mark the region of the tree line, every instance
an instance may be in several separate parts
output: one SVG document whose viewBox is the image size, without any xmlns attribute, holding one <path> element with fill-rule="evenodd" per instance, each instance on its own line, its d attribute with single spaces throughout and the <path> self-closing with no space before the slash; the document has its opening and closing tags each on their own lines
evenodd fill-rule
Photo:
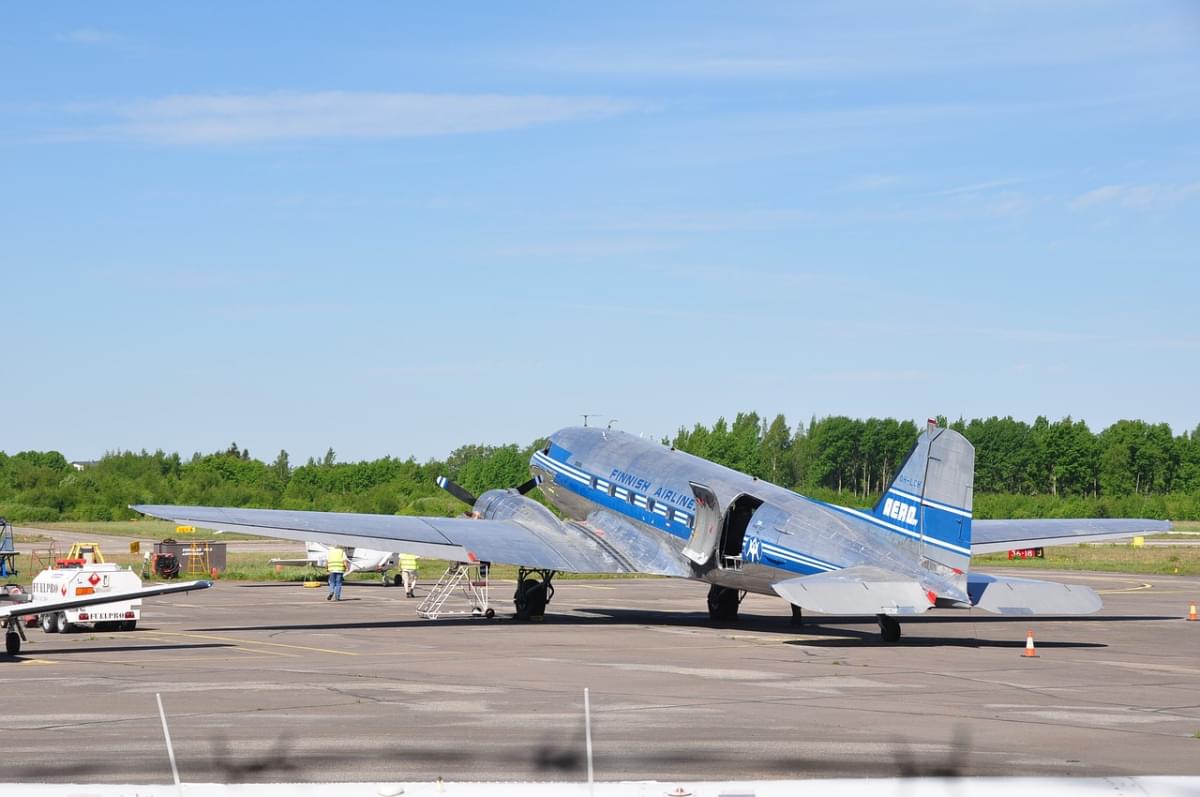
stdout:
<svg viewBox="0 0 1200 797">
<path fill-rule="evenodd" d="M 546 443 L 539 439 L 526 446 L 464 445 L 440 461 L 391 458 L 341 463 L 332 449 L 295 467 L 284 450 L 268 463 L 236 445 L 188 459 L 162 452 L 112 452 L 79 470 L 56 451 L 0 454 L 0 515 L 14 522 L 127 519 L 136 515 L 127 506 L 136 503 L 193 504 L 397 514 L 454 515 L 464 507 L 434 485 L 435 477 L 445 474 L 476 494 L 525 481 L 532 452 Z M 1168 425 L 1123 419 L 1094 434 L 1082 420 L 1037 418 L 1032 425 L 1006 416 L 948 423 L 967 437 L 976 448 L 975 512 L 978 517 L 1135 516 L 1200 520 L 1200 429 L 1175 435 Z M 910 452 L 921 426 L 910 420 L 827 417 L 792 426 L 781 413 L 770 420 L 751 412 L 683 429 L 660 442 L 809 495 L 843 504 L 870 505 L 888 485 Z"/>
<path fill-rule="evenodd" d="M 1200 519 L 1200 428 L 1175 435 L 1166 423 L 1151 424 L 1140 420 L 1121 420 L 1094 434 L 1083 420 L 1038 418 L 1031 424 L 1009 417 L 949 421 L 939 416 L 938 423 L 962 433 L 976 448 L 975 509 L 978 517 L 1063 517 L 1144 516 L 1181 519 Z M 808 494 L 848 503 L 870 504 L 889 485 L 911 450 L 921 427 L 913 421 L 871 418 L 864 420 L 838 416 L 816 419 L 792 428 L 782 414 L 769 421 L 753 412 L 738 414 L 731 424 L 723 418 L 710 427 L 698 424 L 691 429 L 681 428 L 668 442 L 675 447 Z"/>
</svg>

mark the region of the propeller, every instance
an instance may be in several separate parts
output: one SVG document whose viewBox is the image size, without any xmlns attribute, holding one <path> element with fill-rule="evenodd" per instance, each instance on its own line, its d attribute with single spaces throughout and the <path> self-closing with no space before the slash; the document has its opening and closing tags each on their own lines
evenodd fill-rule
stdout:
<svg viewBox="0 0 1200 797">
<path fill-rule="evenodd" d="M 536 487 L 540 485 L 542 478 L 538 476 L 530 479 L 515 488 L 519 495 L 524 495 Z"/>
<path fill-rule="evenodd" d="M 455 482 L 444 476 L 439 476 L 436 480 L 437 485 L 469 506 L 474 507 L 478 501 L 477 497 Z M 525 495 L 541 483 L 541 477 L 534 477 L 514 488 L 519 495 Z"/>
<path fill-rule="evenodd" d="M 478 499 L 468 491 L 453 481 L 443 475 L 436 478 L 437 485 L 455 497 L 469 506 L 473 507 L 476 503 Z"/>
</svg>

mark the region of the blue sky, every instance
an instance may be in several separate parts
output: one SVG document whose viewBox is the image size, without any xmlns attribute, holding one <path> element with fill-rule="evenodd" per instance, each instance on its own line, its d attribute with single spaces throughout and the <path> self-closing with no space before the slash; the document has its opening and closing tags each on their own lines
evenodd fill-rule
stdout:
<svg viewBox="0 0 1200 797">
<path fill-rule="evenodd" d="M 1167 422 L 1178 432 L 1200 423 L 1200 14 L 1194 3 L 687 4 L 649 4 L 59 4 L 7 8 L 0 30 L 0 144 L 5 387 L 0 393 L 1 450 L 54 449 L 81 460 L 115 449 L 218 450 L 234 440 L 267 460 L 284 447 L 298 460 L 334 447 L 342 458 L 439 457 L 463 442 L 526 442 L 592 413 L 618 418 L 621 429 L 657 435 L 738 412 L 899 417 L 1069 414 L 1099 429 L 1124 416 Z"/>
</svg>

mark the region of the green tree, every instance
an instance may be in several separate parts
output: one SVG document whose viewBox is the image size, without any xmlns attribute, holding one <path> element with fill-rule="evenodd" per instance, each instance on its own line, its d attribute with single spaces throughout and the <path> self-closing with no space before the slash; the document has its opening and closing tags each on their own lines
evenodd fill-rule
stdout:
<svg viewBox="0 0 1200 797">
<path fill-rule="evenodd" d="M 809 475 L 809 483 L 813 486 L 823 486 L 835 489 L 840 494 L 854 475 L 858 457 L 861 432 L 861 423 L 844 416 L 836 416 L 819 420 L 809 432 L 809 442 L 812 447 L 811 469 Z"/>
<path fill-rule="evenodd" d="M 775 484 L 791 487 L 794 483 L 791 452 L 793 437 L 783 414 L 778 414 L 764 432 L 760 447 L 759 468 L 757 475 Z"/>
<path fill-rule="evenodd" d="M 289 456 L 286 450 L 281 449 L 275 460 L 271 465 L 271 469 L 281 484 L 286 485 L 291 473 L 291 469 L 289 465 Z"/>
</svg>

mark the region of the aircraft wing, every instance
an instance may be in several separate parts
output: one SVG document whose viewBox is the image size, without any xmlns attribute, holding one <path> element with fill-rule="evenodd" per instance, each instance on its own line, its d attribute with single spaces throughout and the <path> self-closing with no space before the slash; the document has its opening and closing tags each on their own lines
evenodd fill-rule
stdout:
<svg viewBox="0 0 1200 797">
<path fill-rule="evenodd" d="M 427 517 L 304 511 L 160 505 L 138 505 L 130 507 L 144 514 L 209 529 L 386 551 L 402 550 L 417 555 L 457 561 L 482 561 L 579 573 L 616 573 L 643 572 L 618 553 L 603 537 L 581 524 L 558 522 L 555 528 L 526 525 L 514 520 Z"/>
<path fill-rule="evenodd" d="M 1115 540 L 1150 533 L 1160 533 L 1171 529 L 1171 522 L 1145 519 L 1051 519 L 973 520 L 971 526 L 971 551 L 973 555 L 1019 549 Z"/>
<path fill-rule="evenodd" d="M 89 606 L 208 588 L 212 586 L 212 581 L 199 580 L 172 584 L 155 585 L 135 590 L 117 593 L 113 592 L 59 600 L 16 603 L 0 605 L 0 618 L 29 616 Z"/>
</svg>

